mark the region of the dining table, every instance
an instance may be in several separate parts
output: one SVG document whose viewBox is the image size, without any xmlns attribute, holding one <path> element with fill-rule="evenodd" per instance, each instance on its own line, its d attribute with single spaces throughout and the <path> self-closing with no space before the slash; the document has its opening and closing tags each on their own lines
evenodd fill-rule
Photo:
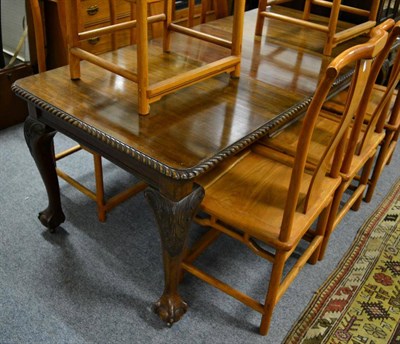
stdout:
<svg viewBox="0 0 400 344">
<path fill-rule="evenodd" d="M 188 307 L 179 293 L 180 265 L 187 249 L 188 233 L 193 218 L 204 196 L 204 190 L 196 183 L 196 179 L 205 175 L 217 166 L 263 137 L 274 134 L 304 114 L 320 78 L 331 58 L 322 54 L 325 38 L 323 33 L 269 19 L 265 20 L 263 36 L 257 38 L 254 34 L 257 10 L 245 12 L 240 69 L 240 76 L 236 79 L 224 73 L 180 89 L 151 104 L 150 113 L 144 116 L 137 114 L 137 84 L 86 61 L 81 61 L 81 76 L 79 80 L 71 80 L 68 65 L 18 80 L 12 86 L 13 91 L 28 103 L 29 114 L 23 126 L 26 142 L 44 183 L 48 198 L 48 205 L 39 215 L 39 220 L 48 230 L 53 231 L 66 220 L 62 207 L 53 146 L 54 135 L 59 132 L 104 157 L 146 183 L 145 196 L 154 213 L 161 238 L 164 278 L 164 289 L 153 310 L 170 326 L 183 316 Z M 161 39 L 152 39 L 149 43 L 149 79 L 155 82 L 230 55 L 230 50 L 221 46 L 173 32 L 170 52 L 163 52 Z M 132 45 L 102 54 L 103 58 L 132 70 L 136 69 L 136 47 Z M 227 39 L 231 34 L 232 16 L 198 25 L 197 30 Z M 332 95 L 347 85 L 351 75 L 350 69 L 338 78 L 331 90 Z M 333 56 L 355 41 L 354 40 L 335 48 Z M 126 215 L 126 219 L 134 221 L 136 208 Z"/>
</svg>

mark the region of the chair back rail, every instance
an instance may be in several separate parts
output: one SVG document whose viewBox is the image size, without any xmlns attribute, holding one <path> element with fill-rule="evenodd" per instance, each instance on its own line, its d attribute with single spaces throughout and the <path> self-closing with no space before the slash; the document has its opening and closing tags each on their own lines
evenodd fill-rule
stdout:
<svg viewBox="0 0 400 344">
<path fill-rule="evenodd" d="M 301 17 L 297 15 L 291 16 L 285 15 L 275 11 L 271 11 L 271 7 L 288 1 L 274 0 L 259 0 L 258 12 L 255 33 L 259 37 L 262 33 L 264 18 L 271 18 L 299 25 L 305 28 L 319 31 L 327 36 L 323 52 L 326 55 L 330 56 L 334 47 L 338 44 L 370 31 L 376 24 L 376 18 L 379 6 L 379 0 L 373 0 L 368 9 L 362 9 L 354 6 L 342 4 L 342 0 L 334 0 L 330 1 L 324 0 L 307 0 L 305 1 Z M 347 25 L 339 31 L 339 16 L 340 12 L 345 12 L 366 18 L 364 22 L 348 27 Z M 311 20 L 311 10 L 312 6 L 318 6 L 328 8 L 330 11 L 329 17 L 326 22 L 321 23 L 321 19 L 317 20 Z"/>
<path fill-rule="evenodd" d="M 325 74 L 321 80 L 305 116 L 297 147 L 297 153 L 294 162 L 292 176 L 289 188 L 285 211 L 282 221 L 282 229 L 280 235 L 280 240 L 285 241 L 291 236 L 294 214 L 298 206 L 299 193 L 307 160 L 308 150 L 319 113 L 333 83 L 339 75 L 342 69 L 350 64 L 356 62 L 356 64 L 344 113 L 340 123 L 330 143 L 326 148 L 316 168 L 311 182 L 308 191 L 303 211 L 306 212 L 309 207 L 317 200 L 324 176 L 329 172 L 331 166 L 333 167 L 332 172 L 334 172 L 334 167 L 342 164 L 340 160 L 341 154 L 335 154 L 335 153 L 357 111 L 370 75 L 373 60 L 385 47 L 388 35 L 386 31 L 376 27 L 371 34 L 371 39 L 367 42 L 348 49 L 336 57 L 328 67 Z M 331 162 L 334 156 L 336 161 Z"/>
<path fill-rule="evenodd" d="M 394 62 L 385 93 L 371 117 L 370 121 L 368 123 L 368 127 L 366 133 L 363 138 L 360 148 L 361 151 L 368 142 L 370 138 L 373 134 L 373 132 L 382 132 L 385 123 L 388 119 L 388 115 L 390 110 L 392 96 L 400 80 L 400 53 L 398 52 Z M 400 35 L 400 22 L 398 22 L 391 32 L 389 44 L 387 44 L 387 50 L 385 55 L 387 56 L 390 52 L 390 48 Z M 384 60 L 380 63 L 383 65 Z M 376 77 L 379 72 L 377 70 Z M 398 113 L 395 110 L 394 114 Z M 372 79 L 371 82 L 372 85 Z"/>
</svg>

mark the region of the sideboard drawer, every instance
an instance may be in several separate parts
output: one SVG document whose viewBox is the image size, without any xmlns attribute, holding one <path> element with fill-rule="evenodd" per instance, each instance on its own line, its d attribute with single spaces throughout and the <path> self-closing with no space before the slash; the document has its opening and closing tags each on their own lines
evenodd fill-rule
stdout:
<svg viewBox="0 0 400 344">
<path fill-rule="evenodd" d="M 131 34 L 129 29 L 125 29 L 127 30 L 122 30 L 115 33 L 115 46 L 113 46 L 112 39 L 112 34 L 107 34 L 99 36 L 86 40 L 82 42 L 82 48 L 90 52 L 95 54 L 99 54 L 131 44 L 130 41 Z M 91 26 L 86 29 L 94 29 L 108 24 L 109 26 L 110 22 L 105 22 L 98 25 Z M 128 20 L 130 18 L 124 18 L 117 21 L 119 23 L 123 22 Z"/>
<path fill-rule="evenodd" d="M 110 17 L 110 10 L 108 0 L 81 0 L 81 6 L 80 13 L 82 26 L 86 28 L 88 26 L 95 25 L 105 21 L 108 21 Z"/>
<path fill-rule="evenodd" d="M 80 4 L 81 6 L 80 12 L 81 14 L 81 22 L 84 27 L 100 24 L 110 20 L 110 8 L 108 0 L 81 0 Z M 121 0 L 116 2 L 116 16 L 118 20 L 125 17 L 130 17 L 131 9 L 131 4 L 127 1 Z"/>
</svg>

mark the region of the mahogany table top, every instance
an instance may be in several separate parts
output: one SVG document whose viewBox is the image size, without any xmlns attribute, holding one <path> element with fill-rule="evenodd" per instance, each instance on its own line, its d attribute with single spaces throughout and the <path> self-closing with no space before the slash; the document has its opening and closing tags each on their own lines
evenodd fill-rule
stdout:
<svg viewBox="0 0 400 344">
<path fill-rule="evenodd" d="M 295 117 L 306 108 L 317 84 L 321 69 L 328 63 L 328 58 L 321 54 L 325 35 L 275 21 L 270 21 L 261 39 L 255 39 L 254 32 L 256 11 L 249 11 L 245 16 L 241 77 L 235 80 L 224 74 L 177 91 L 152 104 L 149 116 L 139 116 L 137 112 L 137 84 L 84 61 L 81 68 L 82 74 L 80 81 L 70 80 L 68 66 L 63 67 L 16 81 L 14 88 L 15 92 L 46 111 L 42 120 L 61 123 L 64 130 L 72 132 L 74 136 L 86 135 L 151 166 L 159 172 L 175 179 L 191 179 L 202 173 L 223 157 L 231 155 Z M 162 53 L 160 41 L 151 41 L 149 61 L 150 68 L 149 77 L 153 83 L 175 74 L 229 54 L 228 49 L 175 33 L 172 39 L 172 52 Z M 103 55 L 108 59 L 135 70 L 136 52 L 134 47 L 127 47 Z M 201 30 L 225 37 L 229 36 L 231 17 L 201 25 Z"/>
</svg>

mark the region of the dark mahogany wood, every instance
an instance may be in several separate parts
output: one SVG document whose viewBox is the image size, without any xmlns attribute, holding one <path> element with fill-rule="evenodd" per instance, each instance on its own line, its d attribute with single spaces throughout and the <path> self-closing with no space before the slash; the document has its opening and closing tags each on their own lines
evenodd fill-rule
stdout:
<svg viewBox="0 0 400 344">
<path fill-rule="evenodd" d="M 182 261 L 182 254 L 186 247 L 186 242 L 188 235 L 188 229 L 195 214 L 204 196 L 204 189 L 198 185 L 189 195 L 177 202 L 172 201 L 160 194 L 157 190 L 150 188 L 145 191 L 145 195 L 154 211 L 159 228 L 163 252 L 165 287 L 163 294 L 160 299 L 155 305 L 154 310 L 169 326 L 180 319 L 187 310 L 187 305 L 181 298 L 177 292 L 180 272 L 180 265 Z"/>
<path fill-rule="evenodd" d="M 120 166 L 148 183 L 151 187 L 146 195 L 158 221 L 162 243 L 165 278 L 164 292 L 155 308 L 162 319 L 170 324 L 179 320 L 188 308 L 178 294 L 179 268 L 185 248 L 189 224 L 203 196 L 203 190 L 195 186 L 196 178 L 205 174 L 217 165 L 262 137 L 271 133 L 303 113 L 309 103 L 323 69 L 329 61 L 321 54 L 326 37 L 322 34 L 275 21 L 266 21 L 266 32 L 261 40 L 254 40 L 254 29 L 256 12 L 246 12 L 240 79 L 232 79 L 227 75 L 220 75 L 175 92 L 152 104 L 150 116 L 139 116 L 137 112 L 137 84 L 82 61 L 81 80 L 70 81 L 68 67 L 63 67 L 16 81 L 12 89 L 29 103 L 30 116 L 26 123 L 27 142 L 45 183 L 49 199 L 49 206 L 39 217 L 46 227 L 53 229 L 64 221 L 52 154 L 52 138 L 55 131 L 61 132 Z M 153 82 L 229 54 L 230 50 L 174 33 L 171 53 L 163 53 L 159 40 L 151 41 L 149 54 L 150 76 Z M 136 47 L 126 47 L 102 56 L 135 71 Z M 230 38 L 231 17 L 201 25 L 202 31 Z M 339 89 L 348 79 L 347 72 L 334 87 Z M 333 55 L 345 48 L 342 44 Z"/>
<path fill-rule="evenodd" d="M 65 221 L 65 216 L 62 210 L 60 197 L 60 193 L 58 179 L 55 169 L 55 165 L 53 145 L 53 138 L 56 133 L 56 131 L 31 116 L 26 119 L 24 126 L 24 135 L 31 154 L 35 161 L 45 185 L 49 201 L 48 207 L 39 213 L 39 221 L 52 232 L 62 223 Z"/>
</svg>

